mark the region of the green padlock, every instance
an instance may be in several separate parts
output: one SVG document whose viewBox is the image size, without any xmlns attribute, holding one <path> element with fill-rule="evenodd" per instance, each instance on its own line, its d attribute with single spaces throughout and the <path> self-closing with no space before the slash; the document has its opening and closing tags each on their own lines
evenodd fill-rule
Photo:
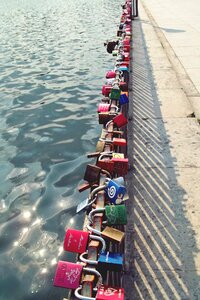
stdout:
<svg viewBox="0 0 200 300">
<path fill-rule="evenodd" d="M 106 205 L 104 208 L 94 209 L 89 213 L 88 218 L 91 223 L 93 223 L 93 216 L 96 214 L 105 212 L 106 220 L 107 218 L 106 223 L 108 225 L 126 225 L 127 223 L 127 217 L 126 208 L 124 204 L 120 204 L 122 205 Z"/>
<path fill-rule="evenodd" d="M 119 100 L 120 99 L 121 91 L 119 88 L 120 87 L 113 87 L 111 90 L 111 91 L 110 95 L 109 95 L 112 100 Z"/>
</svg>

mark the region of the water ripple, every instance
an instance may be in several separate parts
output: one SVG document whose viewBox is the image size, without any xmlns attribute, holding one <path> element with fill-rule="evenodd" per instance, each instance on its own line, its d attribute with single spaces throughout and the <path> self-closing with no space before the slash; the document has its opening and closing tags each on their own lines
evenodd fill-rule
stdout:
<svg viewBox="0 0 200 300">
<path fill-rule="evenodd" d="M 73 254 L 64 253 L 62 245 L 66 227 L 82 228 L 83 219 L 76 216 L 75 209 L 77 204 L 86 197 L 86 193 L 81 194 L 76 190 L 82 179 L 87 162 L 86 153 L 94 151 L 96 142 L 100 132 L 96 116 L 97 103 L 101 100 L 101 87 L 103 83 L 105 71 L 113 66 L 113 58 L 107 55 L 103 45 L 106 40 L 115 36 L 120 12 L 120 2 L 103 0 L 81 0 L 77 1 L 69 0 L 27 0 L 0 0 L 0 37 L 1 41 L 0 54 L 0 69 L 1 73 L 0 84 L 0 155 L 1 164 L 0 179 L 1 184 L 0 195 L 0 257 L 1 261 L 0 276 L 0 300 L 23 300 L 60 299 L 67 296 L 66 291 L 52 287 L 52 280 L 57 260 L 62 259 L 74 260 Z"/>
</svg>

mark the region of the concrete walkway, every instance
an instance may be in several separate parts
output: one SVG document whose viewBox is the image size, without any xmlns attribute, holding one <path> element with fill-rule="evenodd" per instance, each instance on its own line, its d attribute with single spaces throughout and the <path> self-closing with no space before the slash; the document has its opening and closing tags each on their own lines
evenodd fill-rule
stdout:
<svg viewBox="0 0 200 300">
<path fill-rule="evenodd" d="M 143 0 L 142 2 L 151 21 L 154 21 L 154 27 L 159 35 L 162 43 L 168 53 L 168 56 L 175 67 L 186 94 L 191 102 L 195 114 L 197 118 L 200 118 L 200 0 L 169 0 L 165 1 L 161 0 Z"/>
<path fill-rule="evenodd" d="M 159 7 L 167 8 L 163 1 L 143 0 L 144 6 L 140 2 L 139 9 L 139 18 L 133 21 L 132 84 L 132 99 L 129 112 L 130 116 L 128 127 L 128 151 L 131 168 L 127 179 L 130 200 L 127 204 L 129 213 L 126 234 L 126 245 L 125 249 L 126 263 L 124 282 L 126 293 L 126 299 L 133 300 L 142 299 L 147 300 L 154 299 L 158 300 L 167 299 L 196 300 L 200 299 L 200 178 L 200 127 L 193 115 L 194 109 L 189 97 L 199 97 L 199 86 L 192 81 L 178 63 L 175 55 L 168 56 L 173 51 L 163 35 L 164 29 L 160 30 L 155 22 L 155 12 L 161 23 L 163 19 Z M 185 30 L 177 25 L 163 23 L 162 26 L 169 35 L 171 30 Z M 187 1 L 176 1 L 183 4 Z"/>
</svg>

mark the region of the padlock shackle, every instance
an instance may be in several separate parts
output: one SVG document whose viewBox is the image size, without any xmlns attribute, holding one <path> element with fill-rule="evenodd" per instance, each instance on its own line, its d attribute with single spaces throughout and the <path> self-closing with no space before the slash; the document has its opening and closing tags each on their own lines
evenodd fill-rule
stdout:
<svg viewBox="0 0 200 300">
<path fill-rule="evenodd" d="M 89 214 L 88 215 L 88 219 L 91 224 L 93 223 L 93 216 L 97 213 L 101 213 L 105 212 L 105 208 L 99 208 L 91 210 Z"/>
<path fill-rule="evenodd" d="M 100 241 L 102 243 L 102 247 L 101 251 L 105 251 L 106 249 L 106 243 L 104 239 L 102 237 L 94 235 L 90 235 L 89 237 L 91 237 L 89 238 L 97 241 Z"/>
<path fill-rule="evenodd" d="M 96 194 L 97 193 L 102 190 L 103 190 L 108 186 L 106 185 L 101 185 L 103 186 L 99 186 L 93 190 L 92 191 L 89 198 L 89 199 L 93 200 L 87 205 L 90 205 L 94 203 L 96 199 L 95 200 L 93 199 Z"/>
<path fill-rule="evenodd" d="M 98 264 L 98 261 L 94 260 L 91 260 L 84 257 L 84 255 L 88 255 L 88 251 L 83 253 L 79 256 L 79 259 L 83 262 L 87 264 L 96 265 Z"/>
<path fill-rule="evenodd" d="M 103 280 L 102 277 L 102 276 L 96 269 L 92 268 L 83 267 L 83 271 L 90 273 L 97 276 L 99 278 L 97 282 L 96 287 L 97 288 L 101 285 Z"/>
<path fill-rule="evenodd" d="M 92 297 L 86 296 L 82 296 L 84 295 L 79 294 L 79 292 L 82 288 L 82 286 L 81 286 L 77 288 L 74 293 L 75 297 L 79 299 L 88 300 L 94 300 L 97 299 Z"/>
<path fill-rule="evenodd" d="M 111 176 L 110 172 L 106 171 L 108 170 L 102 169 L 101 168 L 101 173 L 106 174 L 110 179 L 111 177 Z"/>
<path fill-rule="evenodd" d="M 94 228 L 88 224 L 87 223 L 87 227 L 88 231 L 89 231 L 96 234 L 101 236 L 101 232 L 98 230 Z"/>
</svg>

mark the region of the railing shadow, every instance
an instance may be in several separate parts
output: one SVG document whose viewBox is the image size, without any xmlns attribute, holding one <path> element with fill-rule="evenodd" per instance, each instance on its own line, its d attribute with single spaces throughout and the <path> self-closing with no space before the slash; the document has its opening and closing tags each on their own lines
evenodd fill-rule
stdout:
<svg viewBox="0 0 200 300">
<path fill-rule="evenodd" d="M 159 300 L 166 299 L 200 299 L 198 293 L 199 276 L 195 270 L 194 258 L 197 248 L 193 230 L 189 220 L 187 219 L 185 205 L 186 193 L 178 182 L 179 172 L 175 165 L 176 159 L 171 155 L 169 142 L 170 142 L 160 110 L 159 102 L 149 57 L 140 19 L 133 21 L 133 31 L 134 35 L 133 46 L 132 73 L 132 103 L 130 103 L 129 113 L 132 120 L 128 126 L 128 150 L 131 169 L 127 178 L 128 183 L 129 199 L 127 203 L 128 217 L 128 224 L 126 230 L 125 269 L 124 281 L 126 300 L 148 299 L 155 299 Z"/>
</svg>

